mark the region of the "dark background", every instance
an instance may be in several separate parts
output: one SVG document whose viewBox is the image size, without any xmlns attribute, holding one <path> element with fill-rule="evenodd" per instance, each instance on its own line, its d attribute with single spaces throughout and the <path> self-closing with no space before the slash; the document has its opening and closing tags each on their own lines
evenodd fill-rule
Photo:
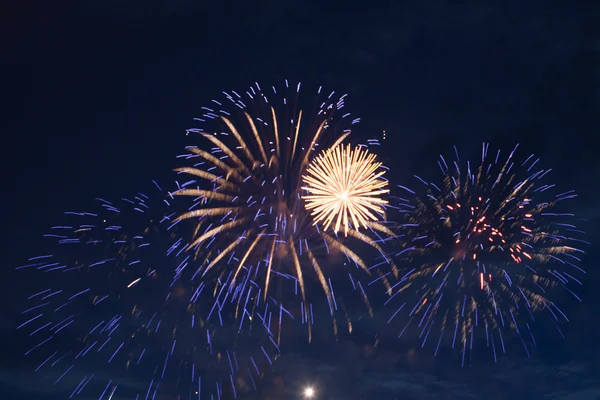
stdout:
<svg viewBox="0 0 600 400">
<path fill-rule="evenodd" d="M 400 182 L 416 173 L 435 174 L 435 157 L 455 144 L 476 159 L 482 140 L 508 150 L 520 141 L 525 151 L 535 151 L 553 171 L 554 181 L 566 190 L 576 189 L 580 196 L 571 205 L 587 221 L 588 239 L 598 244 L 600 161 L 598 157 L 600 66 L 600 7 L 591 2 L 441 2 L 321 2 L 284 0 L 259 2 L 127 1 L 106 0 L 99 2 L 15 2 L 1 6 L 3 82 L 2 131 L 3 210 L 2 227 L 3 263 L 2 294 L 7 314 L 0 321 L 3 340 L 0 392 L 6 387 L 5 399 L 54 399 L 32 388 L 35 377 L 20 365 L 13 308 L 17 306 L 27 286 L 12 269 L 33 253 L 39 234 L 50 224 L 60 220 L 63 210 L 85 206 L 94 196 L 115 197 L 141 183 L 167 176 L 185 142 L 184 133 L 202 106 L 225 90 L 242 89 L 256 81 L 270 84 L 283 77 L 348 92 L 348 108 L 363 118 L 357 134 L 378 137 L 384 129 L 388 135 L 381 155 Z M 320 380 L 322 398 L 428 398 L 513 398 L 549 396 L 553 398 L 590 399 L 600 398 L 597 334 L 598 250 L 593 246 L 585 259 L 588 274 L 581 304 L 568 307 L 572 323 L 566 327 L 567 341 L 540 351 L 532 362 L 512 355 L 493 367 L 457 371 L 456 365 L 442 365 L 391 343 L 382 349 L 348 341 L 331 350 L 290 348 L 268 378 L 289 394 L 279 396 L 274 388 L 268 398 L 289 398 L 302 380 Z"/>
</svg>

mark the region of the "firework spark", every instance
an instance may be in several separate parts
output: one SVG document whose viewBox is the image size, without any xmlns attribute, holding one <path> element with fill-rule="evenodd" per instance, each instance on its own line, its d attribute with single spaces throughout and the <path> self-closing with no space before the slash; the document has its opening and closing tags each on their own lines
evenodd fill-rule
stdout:
<svg viewBox="0 0 600 400">
<path fill-rule="evenodd" d="M 222 277 L 215 284 L 222 285 L 225 280 L 231 288 L 239 282 L 251 280 L 244 290 L 230 295 L 238 299 L 237 313 L 243 320 L 246 296 L 268 300 L 274 280 L 291 287 L 294 293 L 300 292 L 302 321 L 308 325 L 309 341 L 312 321 L 305 283 L 310 279 L 315 280 L 325 294 L 332 314 L 337 307 L 332 281 L 320 261 L 321 257 L 337 253 L 344 254 L 357 268 L 347 272 L 354 289 L 368 302 L 360 281 L 353 276 L 358 270 L 367 275 L 376 274 L 385 285 L 387 278 L 374 266 L 369 266 L 350 246 L 351 241 L 362 242 L 379 252 L 383 261 L 379 265 L 392 265 L 381 248 L 381 242 L 393 234 L 388 228 L 374 217 L 363 224 L 367 229 L 365 234 L 349 228 L 345 240 L 314 223 L 302 198 L 302 178 L 319 148 L 337 147 L 350 133 L 350 126 L 358 122 L 347 113 L 341 116 L 345 95 L 337 98 L 334 93 L 323 97 L 319 88 L 315 105 L 310 109 L 301 108 L 300 84 L 291 88 L 286 80 L 286 87 L 280 93 L 274 87 L 264 92 L 257 83 L 242 96 L 235 92 L 225 93 L 225 101 L 214 100 L 214 108 L 204 108 L 205 114 L 199 120 L 209 128 L 188 130 L 196 133 L 213 146 L 210 152 L 195 146 L 186 148 L 191 154 L 186 156 L 194 165 L 176 170 L 192 177 L 175 195 L 196 198 L 189 211 L 180 215 L 176 221 L 191 219 L 195 222 L 194 238 L 187 249 L 195 249 L 201 267 L 200 275 L 208 279 L 210 275 Z M 365 152 L 356 151 L 357 162 L 364 162 Z"/>
<path fill-rule="evenodd" d="M 174 211 L 161 189 L 154 193 L 146 192 L 118 201 L 98 200 L 100 206 L 95 212 L 68 212 L 65 223 L 53 227 L 46 237 L 57 242 L 53 254 L 31 258 L 27 264 L 19 268 L 31 274 L 31 285 L 43 281 L 43 286 L 30 296 L 18 329 L 27 333 L 32 343 L 26 354 L 27 358 L 37 358 L 36 370 L 53 377 L 60 386 L 57 390 L 66 390 L 69 382 L 75 382 L 69 393 L 72 397 L 93 395 L 150 398 L 155 395 L 188 398 L 191 392 L 194 399 L 220 398 L 222 393 L 234 393 L 252 385 L 260 376 L 259 363 L 270 363 L 279 351 L 264 328 L 262 335 L 256 326 L 251 336 L 240 330 L 233 319 L 221 327 L 226 317 L 213 308 L 213 295 L 207 293 L 205 285 L 195 283 L 188 256 L 184 250 L 187 245 L 171 225 Z M 219 316 L 220 324 L 210 324 L 207 316 L 211 312 Z M 137 382 L 133 385 L 118 384 L 122 381 Z M 257 315 L 268 311 L 254 308 Z M 249 349 L 258 349 L 256 354 L 248 353 Z M 143 394 L 137 387 L 144 386 Z"/>
<path fill-rule="evenodd" d="M 449 164 L 442 155 L 438 163 L 444 177 L 442 184 L 430 183 L 415 175 L 422 189 L 417 191 L 401 186 L 408 196 L 399 200 L 399 209 L 407 218 L 399 229 L 404 238 L 402 248 L 395 256 L 410 268 L 394 287 L 394 293 L 387 303 L 404 301 L 395 311 L 390 321 L 401 312 L 407 314 L 408 322 L 401 331 L 411 330 L 420 337 L 423 346 L 437 332 L 435 355 L 443 341 L 450 341 L 453 349 L 459 341 L 464 365 L 466 354 L 473 350 L 475 332 L 481 331 L 495 360 L 499 349 L 505 352 L 503 333 L 512 330 L 517 333 L 528 355 L 536 342 L 531 326 L 536 311 L 546 312 L 560 333 L 558 322 L 567 318 L 561 309 L 548 298 L 554 288 L 561 288 L 579 300 L 572 287 L 582 285 L 577 276 L 585 273 L 578 265 L 583 252 L 576 244 L 588 243 L 577 237 L 584 233 L 573 224 L 574 215 L 563 209 L 565 200 L 576 197 L 573 191 L 552 195 L 555 186 L 544 182 L 550 170 L 536 168 L 539 160 L 532 155 L 518 162 L 515 155 L 516 147 L 503 162 L 500 153 L 488 154 L 488 144 L 483 144 L 480 167 L 473 169 L 471 163 L 462 164 L 455 146 L 456 160 Z M 413 301 L 405 298 L 409 296 L 417 296 Z"/>
<path fill-rule="evenodd" d="M 326 231 L 335 219 L 334 231 L 337 235 L 341 224 L 344 228 L 344 233 L 347 237 L 349 229 L 369 228 L 368 222 L 377 222 L 385 212 L 383 206 L 388 202 L 380 196 L 388 193 L 387 181 L 381 178 L 386 171 L 378 171 L 382 164 L 375 161 L 375 155 L 360 147 L 354 149 L 348 144 L 345 148 L 341 145 L 335 147 L 318 156 L 309 166 L 303 178 L 305 185 L 304 189 L 310 194 L 301 197 L 307 202 L 306 208 L 311 211 L 315 224 L 323 222 Z"/>
</svg>

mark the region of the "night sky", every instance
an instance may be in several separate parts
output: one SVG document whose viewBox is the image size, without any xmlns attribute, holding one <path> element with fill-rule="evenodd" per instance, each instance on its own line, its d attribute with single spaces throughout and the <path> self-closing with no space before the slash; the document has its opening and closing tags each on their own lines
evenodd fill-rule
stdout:
<svg viewBox="0 0 600 400">
<path fill-rule="evenodd" d="M 259 8 L 253 2 L 131 1 L 108 1 L 47 3 L 19 2 L 4 5 L 1 20 L 3 35 L 3 155 L 4 187 L 2 313 L 0 317 L 0 398 L 5 399 L 62 399 L 65 395 L 37 384 L 32 366 L 22 355 L 28 347 L 15 331 L 21 303 L 31 289 L 14 268 L 38 252 L 39 237 L 51 224 L 60 223 L 65 210 L 86 208 L 95 197 L 117 198 L 153 180 L 167 180 L 186 141 L 185 132 L 202 107 L 224 90 L 242 90 L 255 82 L 271 85 L 286 78 L 349 93 L 347 107 L 362 120 L 355 133 L 363 137 L 387 135 L 379 153 L 398 183 L 418 174 L 434 175 L 438 153 L 452 151 L 452 144 L 476 159 L 482 140 L 507 150 L 520 142 L 524 152 L 536 152 L 544 166 L 553 168 L 553 181 L 567 190 L 574 189 L 580 194 L 569 206 L 585 221 L 589 241 L 598 244 L 600 161 L 597 156 L 600 127 L 600 7 L 590 2 L 553 4 L 560 2 L 462 2 L 456 5 L 441 1 L 401 2 L 362 2 L 264 1 Z M 545 341 L 529 360 L 517 352 L 502 358 L 498 364 L 459 369 L 456 363 L 438 361 L 411 344 L 386 337 L 374 348 L 380 321 L 357 323 L 357 334 L 337 343 L 324 339 L 307 346 L 290 342 L 280 360 L 266 373 L 259 399 L 294 399 L 305 382 L 315 382 L 319 399 L 503 399 L 507 398 L 600 399 L 600 349 L 596 340 L 599 274 L 596 265 L 600 255 L 595 244 L 589 247 L 583 263 L 588 273 L 581 294 L 583 304 L 565 299 L 571 323 L 565 326 L 566 341 Z"/>
</svg>

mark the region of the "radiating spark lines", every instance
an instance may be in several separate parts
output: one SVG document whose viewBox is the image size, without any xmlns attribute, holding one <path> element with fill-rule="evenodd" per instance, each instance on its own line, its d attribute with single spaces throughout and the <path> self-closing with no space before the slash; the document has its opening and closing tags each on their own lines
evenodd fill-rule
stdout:
<svg viewBox="0 0 600 400">
<path fill-rule="evenodd" d="M 246 314 L 257 319 L 252 332 L 243 329 L 227 315 L 222 313 L 222 307 L 230 301 L 237 302 L 236 293 L 223 293 L 215 299 L 206 291 L 206 284 L 196 277 L 185 249 L 187 245 L 171 222 L 175 212 L 171 207 L 172 200 L 157 185 L 155 189 L 116 201 L 98 199 L 100 207 L 93 212 L 67 212 L 66 223 L 52 227 L 46 237 L 55 242 L 53 254 L 31 258 L 27 264 L 18 268 L 32 274 L 32 283 L 41 281 L 38 275 L 43 275 L 43 287 L 29 297 L 19 329 L 28 335 L 31 345 L 25 356 L 39 360 L 36 371 L 43 371 L 44 376 L 54 376 L 55 384 L 65 385 L 69 382 L 78 382 L 70 391 L 71 397 L 102 394 L 101 399 L 111 396 L 150 398 L 156 395 L 163 396 L 202 399 L 216 399 L 227 393 L 245 392 L 260 379 L 260 372 L 255 365 L 275 359 L 280 351 L 269 334 L 270 315 L 268 305 L 259 303 L 257 296 L 247 298 Z M 124 382 L 136 382 L 147 387 L 147 393 L 139 391 L 133 386 Z M 217 323 L 210 322 L 208 317 L 211 312 Z M 242 293 L 239 285 L 232 288 L 234 292 Z"/>
<path fill-rule="evenodd" d="M 387 181 L 381 178 L 385 170 L 377 171 L 381 166 L 380 162 L 375 162 L 375 155 L 360 147 L 352 149 L 349 144 L 345 147 L 339 145 L 318 156 L 308 168 L 303 179 L 306 186 L 302 188 L 310 194 L 302 197 L 307 203 L 307 209 L 311 211 L 315 224 L 323 222 L 326 231 L 335 219 L 334 233 L 338 233 L 341 224 L 347 237 L 349 229 L 369 228 L 368 222 L 375 222 L 385 219 L 385 212 L 383 207 L 388 201 L 380 197 L 390 192 L 387 188 Z"/>
<path fill-rule="evenodd" d="M 537 167 L 539 160 L 532 155 L 520 162 L 515 155 L 517 146 L 503 159 L 500 152 L 489 154 L 489 144 L 483 144 L 480 166 L 474 168 L 470 162 L 461 162 L 455 147 L 456 160 L 448 163 L 442 155 L 437 163 L 444 176 L 442 183 L 429 182 L 415 175 L 420 189 L 413 190 L 401 185 L 403 196 L 398 199 L 398 208 L 405 218 L 398 230 L 402 237 L 401 248 L 396 254 L 397 261 L 408 267 L 400 281 L 394 285 L 394 293 L 387 303 L 396 305 L 391 321 L 398 315 L 407 315 L 409 321 L 402 330 L 413 329 L 424 345 L 429 341 L 434 341 L 436 355 L 444 341 L 448 341 L 452 347 L 459 346 L 464 364 L 465 357 L 473 348 L 475 331 L 481 332 L 495 361 L 499 351 L 505 352 L 505 335 L 511 330 L 516 332 L 527 354 L 536 342 L 531 326 L 537 312 L 547 314 L 560 333 L 559 322 L 567 320 L 566 314 L 548 297 L 559 287 L 580 301 L 574 290 L 583 283 L 578 277 L 585 273 L 578 265 L 584 252 L 579 246 L 589 243 L 581 239 L 583 232 L 574 225 L 574 215 L 565 209 L 565 201 L 576 196 L 572 190 L 552 195 L 555 186 L 544 182 L 550 170 Z"/>
<path fill-rule="evenodd" d="M 380 245 L 393 234 L 388 227 L 376 218 L 363 221 L 363 232 L 348 228 L 344 239 L 313 222 L 302 198 L 302 178 L 318 149 L 338 146 L 350 133 L 350 126 L 359 121 L 342 112 L 345 96 L 323 95 L 320 88 L 305 108 L 299 85 L 291 85 L 286 81 L 285 88 L 263 90 L 257 83 L 242 95 L 235 92 L 225 93 L 225 100 L 214 102 L 216 107 L 206 107 L 204 115 L 197 120 L 206 127 L 190 130 L 212 146 L 210 152 L 194 145 L 187 148 L 190 154 L 182 156 L 194 164 L 175 170 L 190 177 L 184 188 L 172 194 L 194 199 L 189 211 L 179 215 L 175 221 L 193 220 L 195 225 L 193 237 L 187 249 L 195 254 L 195 262 L 201 265 L 199 275 L 214 283 L 214 276 L 232 276 L 228 284 L 235 285 L 248 277 L 257 284 L 263 298 L 268 299 L 273 287 L 286 286 L 277 289 L 279 298 L 285 290 L 298 295 L 303 308 L 302 315 L 308 315 L 311 301 L 307 294 L 306 282 L 315 281 L 327 298 L 333 316 L 335 301 L 333 291 L 322 263 L 331 259 L 332 252 L 343 254 L 355 267 L 350 272 L 360 281 L 360 275 L 382 277 L 381 284 L 388 284 L 386 274 L 396 270 Z M 352 247 L 353 243 L 365 243 L 384 261 L 373 269 Z M 356 150 L 353 154 L 356 162 L 368 164 L 363 174 L 379 166 L 367 152 Z M 307 323 L 310 341 L 311 320 L 304 319 Z M 383 202 L 379 202 L 375 212 L 382 211 Z M 243 317 L 241 304 L 236 315 Z"/>
</svg>

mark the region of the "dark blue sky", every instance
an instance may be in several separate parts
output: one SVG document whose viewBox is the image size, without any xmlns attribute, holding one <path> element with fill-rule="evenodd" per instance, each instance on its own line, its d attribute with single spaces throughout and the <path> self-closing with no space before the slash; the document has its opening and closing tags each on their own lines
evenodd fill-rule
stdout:
<svg viewBox="0 0 600 400">
<path fill-rule="evenodd" d="M 40 233 L 67 209 L 84 207 L 94 196 L 115 197 L 152 179 L 162 179 L 175 165 L 175 156 L 185 143 L 184 132 L 204 104 L 224 90 L 244 88 L 255 81 L 268 84 L 284 77 L 349 92 L 348 108 L 363 118 L 358 133 L 371 136 L 385 129 L 389 138 L 382 155 L 400 181 L 417 171 L 434 172 L 436 153 L 449 151 L 454 143 L 476 155 L 481 140 L 509 148 L 518 142 L 541 157 L 545 165 L 553 167 L 556 184 L 577 190 L 576 211 L 589 220 L 590 240 L 598 242 L 600 162 L 596 152 L 600 127 L 600 45 L 599 8 L 590 2 L 557 6 L 552 2 L 465 2 L 455 6 L 443 1 L 326 4 L 285 0 L 262 2 L 260 7 L 227 2 L 220 5 L 197 5 L 191 1 L 132 1 L 124 5 L 118 1 L 68 3 L 39 5 L 15 2 L 2 11 L 4 78 L 3 156 L 5 217 L 2 231 L 5 304 L 18 303 L 25 285 L 11 269 L 31 255 Z M 593 249 L 584 262 L 590 271 L 583 306 L 573 306 L 565 347 L 554 350 L 561 360 L 577 360 L 600 354 L 592 337 L 599 326 L 593 319 L 598 302 L 594 289 L 600 275 L 593 269 L 599 253 Z M 12 399 L 25 383 L 4 371 L 0 385 L 12 386 Z M 20 371 L 19 352 L 8 349 L 2 366 Z M 4 340 L 14 340 L 12 314 L 0 319 Z M 425 365 L 420 367 L 429 374 L 433 367 Z M 333 355 L 330 364 L 339 363 Z"/>
</svg>

